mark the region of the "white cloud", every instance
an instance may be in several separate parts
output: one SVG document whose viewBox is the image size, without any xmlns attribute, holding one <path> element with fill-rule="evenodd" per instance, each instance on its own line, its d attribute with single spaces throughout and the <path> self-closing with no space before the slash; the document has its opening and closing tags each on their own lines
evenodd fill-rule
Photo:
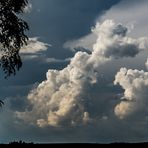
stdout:
<svg viewBox="0 0 148 148">
<path fill-rule="evenodd" d="M 29 38 L 28 45 L 21 48 L 20 53 L 23 54 L 35 54 L 39 52 L 45 51 L 49 48 L 48 47 L 52 46 L 50 44 L 44 43 L 40 41 L 39 41 L 37 37 L 33 37 L 35 38 Z"/>
<path fill-rule="evenodd" d="M 100 26 L 99 22 L 98 24 L 97 22 L 96 28 L 92 31 L 93 33 L 98 35 L 98 38 L 96 44 L 92 45 L 94 49 L 98 49 L 100 50 L 95 50 L 95 54 L 98 54 L 108 58 L 111 57 L 119 58 L 122 57 L 133 57 L 138 54 L 141 50 L 145 49 L 147 42 L 147 38 L 143 38 L 135 39 L 128 37 L 127 34 L 128 28 L 124 26 L 121 24 L 117 24 L 117 25 L 112 21 L 106 21 Z"/>
<path fill-rule="evenodd" d="M 114 82 L 117 86 L 118 83 L 125 91 L 124 92 L 123 98 L 122 96 L 121 101 L 115 108 L 115 113 L 119 118 L 123 119 L 129 116 L 141 111 L 142 109 L 146 114 L 145 110 L 148 102 L 147 98 L 148 82 L 148 72 L 141 71 L 137 70 L 133 70 L 129 69 L 129 70 L 125 68 L 121 68 L 121 69 L 117 74 Z"/>
<path fill-rule="evenodd" d="M 86 88 L 100 82 L 97 81 L 99 76 L 99 67 L 109 61 L 113 59 L 125 57 L 132 57 L 136 55 L 145 48 L 143 43 L 146 40 L 140 39 L 134 39 L 127 36 L 127 29 L 124 25 L 120 24 L 116 24 L 111 20 L 107 20 L 101 24 L 97 23 L 95 28 L 92 29 L 92 31 L 97 37 L 96 43 L 93 46 L 93 50 L 91 54 L 89 54 L 86 52 L 77 52 L 73 58 L 71 59 L 70 63 L 67 67 L 62 70 L 49 70 L 46 75 L 47 79 L 40 84 L 36 89 L 32 90 L 28 96 L 28 100 L 29 100 L 33 107 L 31 111 L 21 112 L 17 112 L 18 117 L 23 119 L 28 122 L 35 124 L 41 127 L 48 126 L 48 125 L 52 126 L 71 125 L 84 124 L 89 123 L 92 119 L 91 115 L 86 107 L 90 100 L 83 94 L 89 93 Z"/>
</svg>

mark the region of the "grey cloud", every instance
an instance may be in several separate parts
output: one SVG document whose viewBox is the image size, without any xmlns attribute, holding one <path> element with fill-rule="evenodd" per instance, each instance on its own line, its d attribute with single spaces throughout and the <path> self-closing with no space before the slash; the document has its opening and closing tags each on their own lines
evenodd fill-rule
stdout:
<svg viewBox="0 0 148 148">
<path fill-rule="evenodd" d="M 122 24 L 118 24 L 114 30 L 113 29 L 113 34 L 115 34 L 125 37 L 127 34 L 128 28 L 123 26 Z"/>
</svg>

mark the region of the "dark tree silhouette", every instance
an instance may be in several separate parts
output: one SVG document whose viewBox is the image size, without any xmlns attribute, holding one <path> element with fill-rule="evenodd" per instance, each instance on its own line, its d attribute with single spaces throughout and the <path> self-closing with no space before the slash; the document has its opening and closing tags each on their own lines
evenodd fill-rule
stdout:
<svg viewBox="0 0 148 148">
<path fill-rule="evenodd" d="M 26 0 L 0 0 L 0 51 L 1 49 L 0 65 L 4 72 L 5 72 L 6 76 L 5 75 L 6 78 L 12 74 L 16 75 L 16 71 L 20 69 L 22 65 L 22 62 L 20 57 L 19 52 L 22 46 L 27 44 L 28 37 L 25 35 L 25 31 L 30 29 L 29 28 L 28 25 L 24 20 L 20 18 L 20 14 L 24 13 L 23 12 L 23 10 L 28 3 L 28 1 Z"/>
</svg>

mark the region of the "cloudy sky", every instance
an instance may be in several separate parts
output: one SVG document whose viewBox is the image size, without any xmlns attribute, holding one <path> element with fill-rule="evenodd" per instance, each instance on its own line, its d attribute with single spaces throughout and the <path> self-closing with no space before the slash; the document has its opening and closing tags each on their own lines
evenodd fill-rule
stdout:
<svg viewBox="0 0 148 148">
<path fill-rule="evenodd" d="M 148 82 L 148 21 L 147 17 L 148 11 L 148 0 L 142 0 L 72 0 L 30 0 L 29 6 L 25 9 L 26 13 L 24 17 L 29 24 L 31 30 L 27 33 L 30 39 L 27 46 L 23 47 L 20 52 L 23 62 L 23 66 L 16 76 L 12 76 L 6 80 L 2 72 L 0 74 L 0 99 L 6 103 L 0 111 L 1 122 L 0 123 L 0 142 L 7 142 L 15 140 L 19 140 L 39 142 L 101 142 L 105 143 L 112 142 L 139 142 L 148 140 L 148 111 L 147 106 L 148 102 L 147 98 Z"/>
</svg>

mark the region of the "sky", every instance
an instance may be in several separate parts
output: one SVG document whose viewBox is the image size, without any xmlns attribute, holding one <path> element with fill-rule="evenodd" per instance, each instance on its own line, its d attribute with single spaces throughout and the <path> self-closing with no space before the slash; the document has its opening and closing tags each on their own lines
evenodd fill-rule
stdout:
<svg viewBox="0 0 148 148">
<path fill-rule="evenodd" d="M 23 47 L 20 52 L 23 62 L 23 66 L 17 74 L 5 80 L 2 70 L 0 74 L 0 99 L 4 101 L 5 105 L 0 110 L 0 115 L 1 119 L 0 126 L 0 142 L 6 143 L 16 140 L 22 140 L 28 142 L 32 141 L 38 143 L 67 142 L 103 143 L 116 142 L 137 142 L 148 141 L 147 131 L 148 125 L 147 93 L 148 87 L 148 32 L 147 28 L 148 24 L 147 14 L 148 0 L 81 0 L 30 0 L 28 6 L 25 10 L 24 18 L 28 23 L 31 29 L 26 33 L 29 37 L 28 45 Z"/>
</svg>

